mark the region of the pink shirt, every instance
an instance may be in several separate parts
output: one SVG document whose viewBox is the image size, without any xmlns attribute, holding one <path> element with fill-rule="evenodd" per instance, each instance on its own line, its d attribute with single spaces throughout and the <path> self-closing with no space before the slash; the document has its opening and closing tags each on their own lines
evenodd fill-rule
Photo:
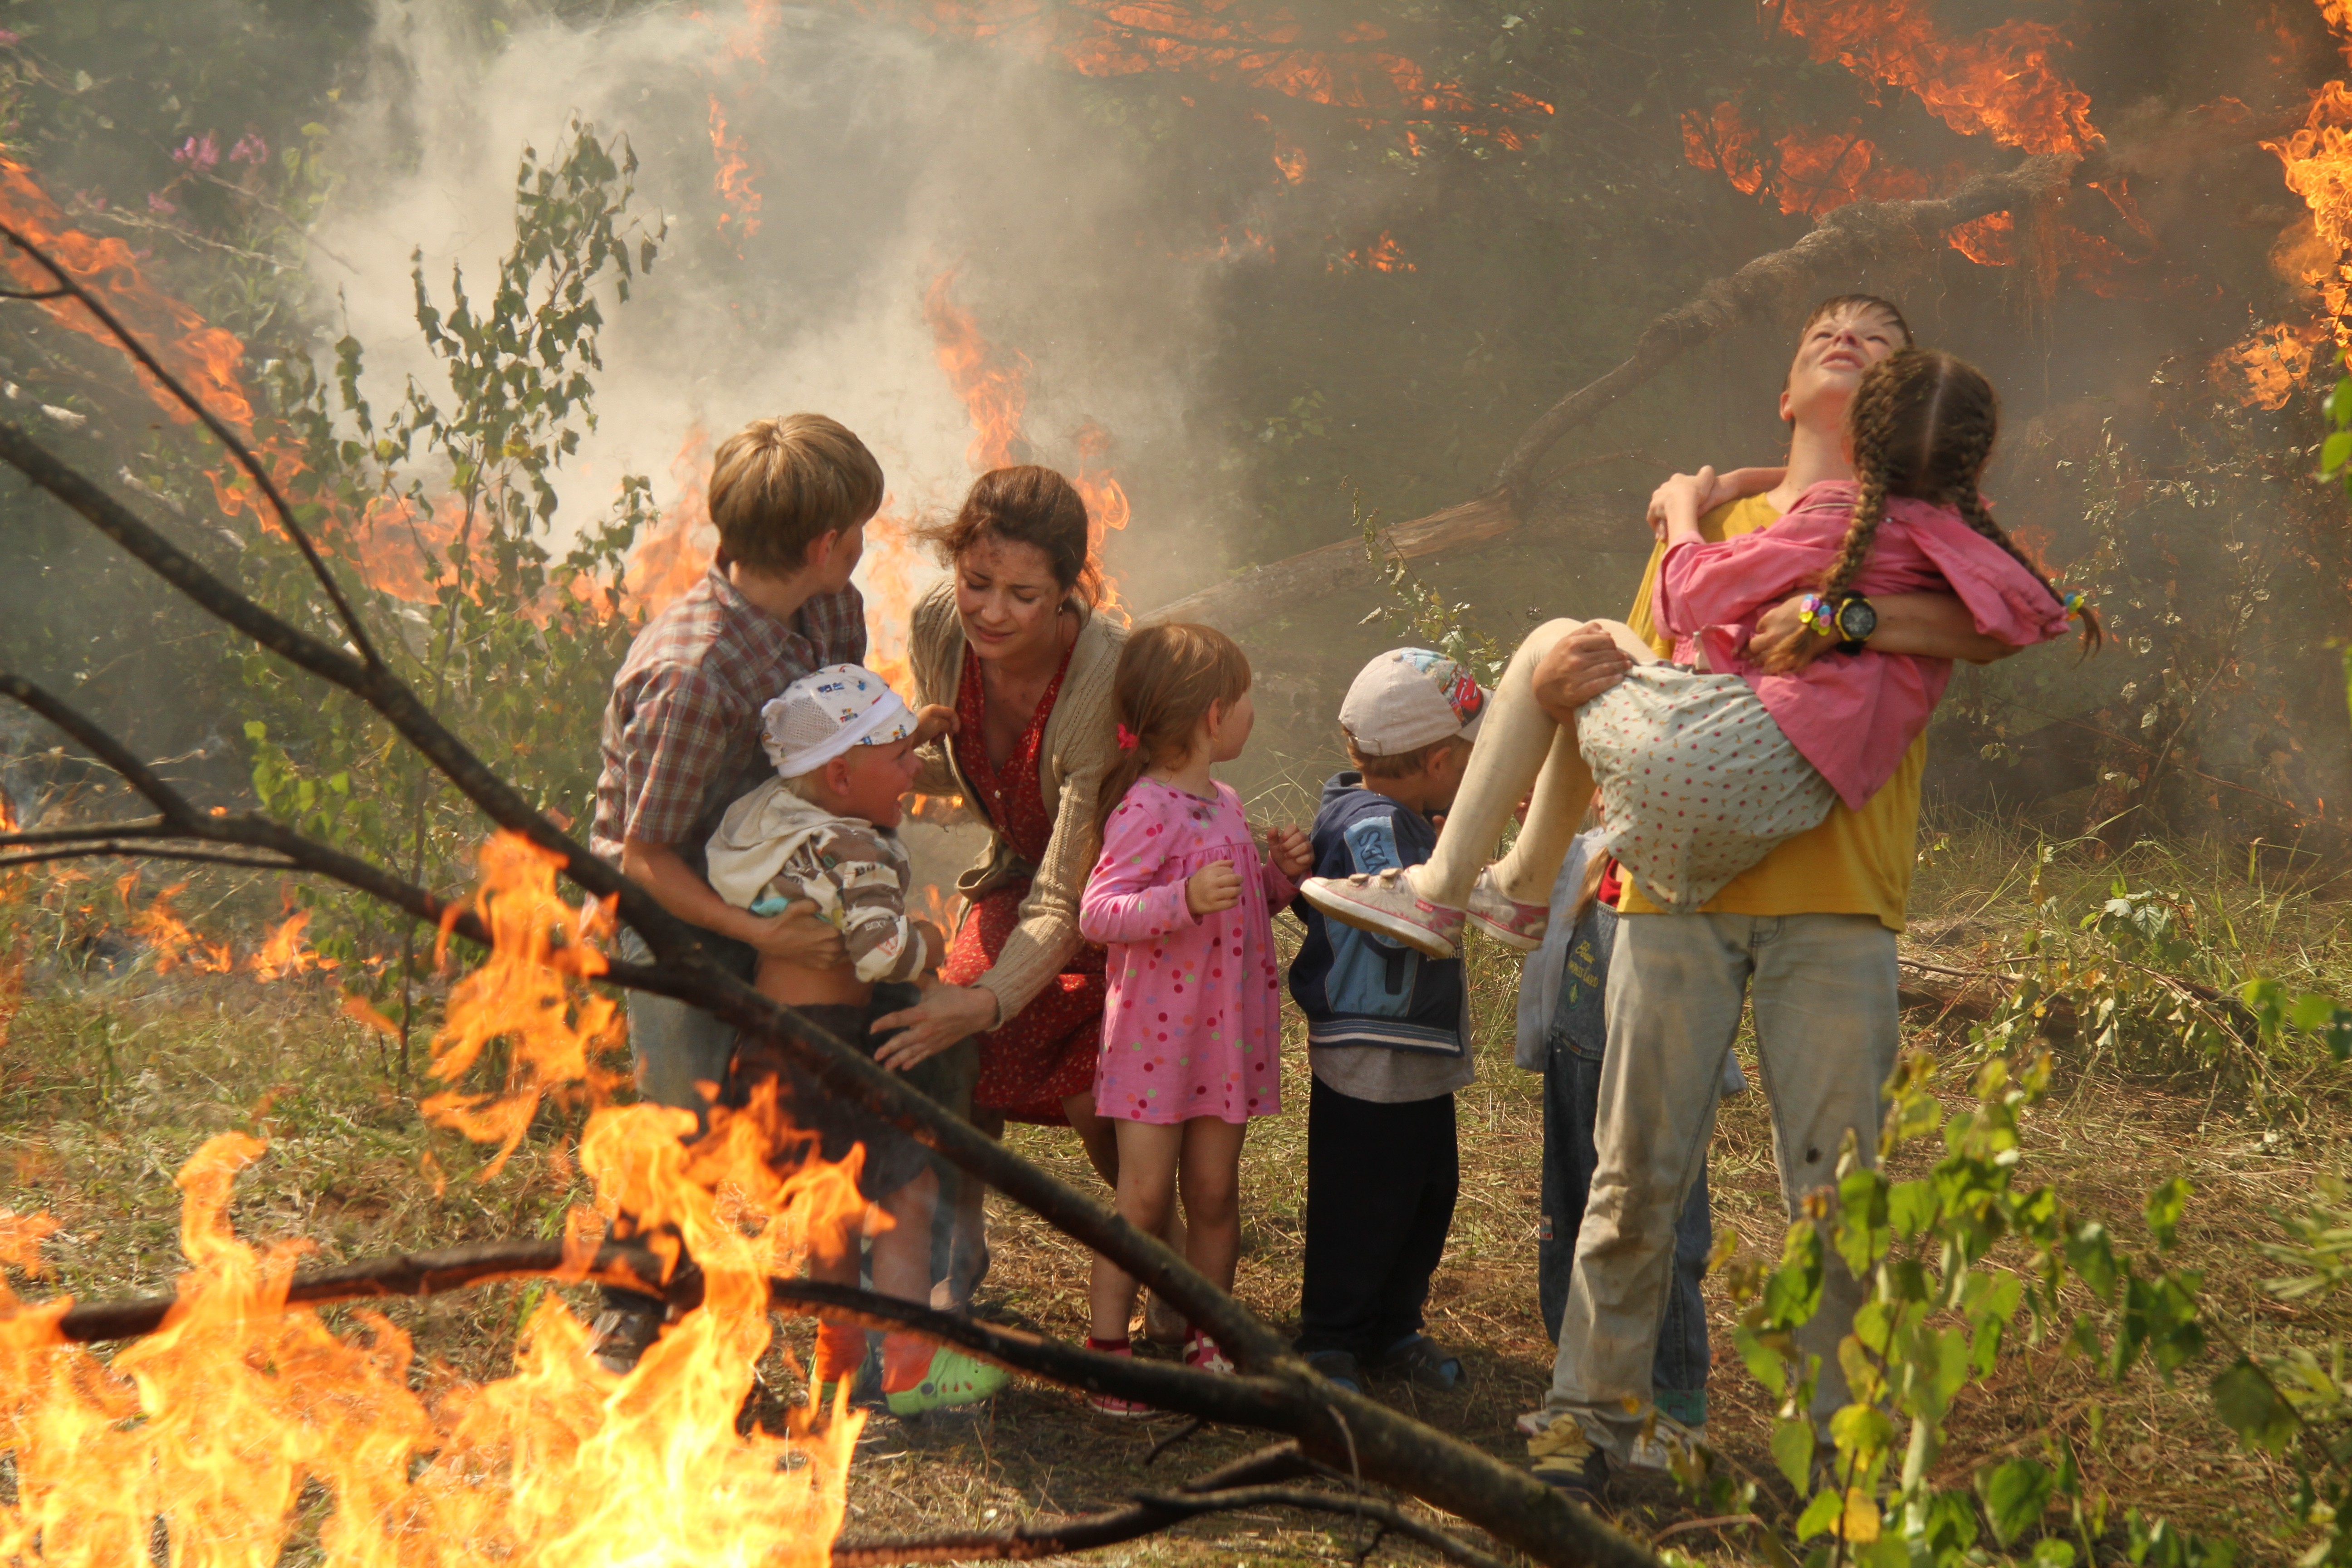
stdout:
<svg viewBox="0 0 2352 1568">
<path fill-rule="evenodd" d="M 1103 1116 L 1166 1124 L 1210 1115 L 1233 1123 L 1279 1111 L 1280 990 L 1269 911 L 1292 900 L 1297 889 L 1276 868 L 1262 862 L 1236 793 L 1221 783 L 1210 800 L 1147 777 L 1131 786 L 1105 826 L 1103 852 L 1082 897 L 1079 926 L 1087 940 L 1108 946 L 1108 993 L 1095 1089 L 1096 1109 Z M 1241 879 L 1241 900 L 1231 910 L 1196 918 L 1188 908 L 1185 882 L 1196 870 L 1217 860 L 1231 862 Z"/>
<path fill-rule="evenodd" d="M 1923 731 L 1950 678 L 1950 660 L 1911 655 L 1827 653 L 1794 673 L 1766 674 L 1748 655 L 1748 643 L 1763 611 L 1817 583 L 1840 552 L 1857 489 L 1852 481 L 1826 481 L 1806 489 L 1793 509 L 1765 529 L 1721 542 L 1685 542 L 1668 552 L 1656 580 L 1653 610 L 1656 625 L 1676 638 L 1675 660 L 1691 664 L 1704 652 L 1706 668 L 1745 678 L 1791 742 L 1830 782 L 1848 807 L 1858 810 L 1892 776 L 1911 743 Z M 1952 593 L 1969 608 L 1979 631 L 2014 647 L 2030 646 L 2065 636 L 2070 620 L 2050 591 L 1997 543 L 1974 531 L 1955 510 L 1906 498 L 1890 498 L 1872 550 L 1851 589 L 1864 595 Z"/>
</svg>

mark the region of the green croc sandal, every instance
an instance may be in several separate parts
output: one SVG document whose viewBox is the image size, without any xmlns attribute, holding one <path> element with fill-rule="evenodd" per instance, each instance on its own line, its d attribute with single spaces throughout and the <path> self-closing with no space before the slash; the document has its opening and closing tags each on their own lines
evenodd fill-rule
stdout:
<svg viewBox="0 0 2352 1568">
<path fill-rule="evenodd" d="M 920 1382 L 913 1388 L 886 1395 L 887 1407 L 896 1415 L 909 1416 L 934 1410 L 978 1403 L 991 1397 L 1009 1384 L 1011 1375 L 1002 1368 L 942 1345 L 936 1352 Z"/>
</svg>

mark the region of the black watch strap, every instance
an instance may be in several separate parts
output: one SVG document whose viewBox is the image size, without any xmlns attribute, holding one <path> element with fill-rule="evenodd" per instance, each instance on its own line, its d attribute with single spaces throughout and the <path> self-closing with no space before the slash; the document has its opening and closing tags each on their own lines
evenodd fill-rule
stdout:
<svg viewBox="0 0 2352 1568">
<path fill-rule="evenodd" d="M 1855 595 L 1847 596 L 1840 601 L 1833 614 L 1833 623 L 1839 634 L 1838 651 L 1849 653 L 1861 651 L 1878 626 L 1876 613 L 1867 597 Z"/>
</svg>

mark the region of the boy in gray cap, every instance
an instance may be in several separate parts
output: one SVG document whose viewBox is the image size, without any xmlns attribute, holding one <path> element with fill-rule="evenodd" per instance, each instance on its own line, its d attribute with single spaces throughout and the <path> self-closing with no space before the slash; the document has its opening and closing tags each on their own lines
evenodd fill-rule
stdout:
<svg viewBox="0 0 2352 1568">
<path fill-rule="evenodd" d="M 1452 1388 L 1462 1379 L 1462 1363 L 1423 1334 L 1423 1306 L 1446 1240 L 1459 1183 L 1453 1093 L 1474 1079 L 1462 962 L 1428 958 L 1389 938 L 1338 923 L 1299 902 L 1307 934 L 1289 972 L 1290 990 L 1307 1019 L 1311 1084 L 1306 1238 L 1299 1351 L 1325 1375 L 1360 1391 L 1365 1370 L 1401 1373 L 1431 1387 Z M 1408 647 L 1378 656 L 1354 679 L 1339 714 L 1351 769 L 1328 781 L 1312 832 L 1315 874 L 1332 879 L 1402 868 L 1425 861 L 1437 839 L 1433 817 L 1452 805 L 1490 694 L 1448 657 Z"/>
</svg>

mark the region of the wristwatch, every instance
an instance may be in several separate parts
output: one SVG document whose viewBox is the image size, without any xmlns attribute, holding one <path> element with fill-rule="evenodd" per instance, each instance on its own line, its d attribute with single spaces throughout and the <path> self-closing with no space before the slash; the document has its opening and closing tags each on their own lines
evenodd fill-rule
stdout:
<svg viewBox="0 0 2352 1568">
<path fill-rule="evenodd" d="M 1841 600 L 1834 613 L 1833 621 L 1841 639 L 1837 646 L 1837 651 L 1849 653 L 1860 651 L 1877 627 L 1878 616 L 1869 600 L 1860 595 L 1850 595 Z"/>
</svg>

